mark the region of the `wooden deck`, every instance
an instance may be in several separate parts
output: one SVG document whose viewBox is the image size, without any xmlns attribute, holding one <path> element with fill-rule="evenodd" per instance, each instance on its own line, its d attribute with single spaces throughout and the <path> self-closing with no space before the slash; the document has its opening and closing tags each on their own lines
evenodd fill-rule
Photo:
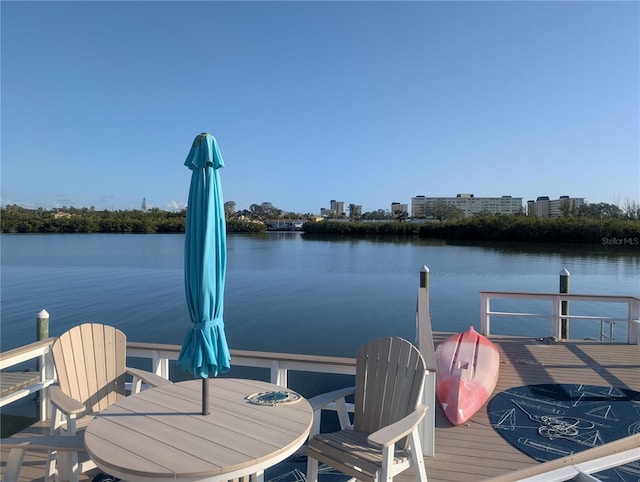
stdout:
<svg viewBox="0 0 640 482">
<path fill-rule="evenodd" d="M 492 336 L 491 340 L 499 347 L 501 359 L 500 374 L 494 394 L 514 386 L 549 383 L 582 383 L 640 390 L 640 345 L 614 345 L 589 341 L 576 341 L 546 344 L 531 338 Z M 451 426 L 441 410 L 436 407 L 436 454 L 434 458 L 425 458 L 429 482 L 450 481 L 462 481 L 467 482 L 483 480 L 528 467 L 539 463 L 513 447 L 491 427 L 486 407 L 481 408 L 465 425 Z M 434 333 L 435 345 L 446 338 L 447 334 Z M 403 476 L 401 481 L 416 480 Z"/>
<path fill-rule="evenodd" d="M 548 383 L 579 383 L 612 386 L 640 391 L 640 345 L 607 344 L 589 341 L 575 341 L 546 344 L 531 338 L 492 336 L 491 340 L 499 347 L 501 356 L 500 375 L 495 393 L 515 386 Z M 490 479 L 510 472 L 541 464 L 511 446 L 491 426 L 485 406 L 464 425 L 452 426 L 439 408 L 435 406 L 436 414 L 436 457 L 425 459 L 429 482 L 452 481 L 473 482 Z M 43 481 L 44 465 L 47 454 L 27 454 L 20 481 Z M 48 427 L 36 424 L 20 434 L 46 433 Z M 415 481 L 411 472 L 395 478 L 400 482 Z M 451 334 L 436 332 L 433 340 L 437 344 Z M 3 467 L 6 460 L 7 450 L 2 450 Z M 90 476 L 82 480 L 91 480 Z"/>
</svg>

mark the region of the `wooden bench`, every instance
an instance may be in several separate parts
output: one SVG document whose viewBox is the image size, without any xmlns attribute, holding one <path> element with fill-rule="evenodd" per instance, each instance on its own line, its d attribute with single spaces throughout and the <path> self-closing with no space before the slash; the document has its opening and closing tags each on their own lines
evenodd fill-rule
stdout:
<svg viewBox="0 0 640 482">
<path fill-rule="evenodd" d="M 6 482 L 17 482 L 19 474 L 25 454 L 26 450 L 43 451 L 74 452 L 85 452 L 84 437 L 84 432 L 74 436 L 56 435 L 49 435 L 29 437 L 16 437 L 4 438 L 0 440 L 0 447 L 10 449 L 4 474 L 3 480 Z M 77 467 L 71 473 L 72 480 L 78 481 L 78 473 Z"/>
</svg>

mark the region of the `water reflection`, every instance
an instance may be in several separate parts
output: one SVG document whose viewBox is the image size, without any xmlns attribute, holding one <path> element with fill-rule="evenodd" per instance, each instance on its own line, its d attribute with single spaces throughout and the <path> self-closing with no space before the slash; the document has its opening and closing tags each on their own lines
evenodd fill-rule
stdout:
<svg viewBox="0 0 640 482">
<path fill-rule="evenodd" d="M 288 232 L 228 236 L 228 266 L 225 299 L 225 319 L 231 348 L 350 356 L 360 344 L 378 336 L 396 335 L 414 339 L 416 291 L 422 266 L 429 266 L 432 319 L 435 331 L 461 331 L 470 325 L 479 326 L 480 290 L 509 291 L 558 292 L 560 271 L 565 268 L 571 272 L 571 293 L 639 294 L 640 251 L 599 246 L 517 243 L 475 243 L 401 237 L 382 237 L 362 239 L 328 238 Z M 83 321 L 97 321 L 121 327 L 131 340 L 170 343 L 183 339 L 188 317 L 183 293 L 183 235 L 2 235 L 1 329 L 3 350 L 33 341 L 35 316 L 43 307 L 51 314 L 51 333 L 55 335 Z M 503 321 L 513 332 L 531 334 L 535 329 L 521 321 Z M 539 329 L 549 333 L 546 324 Z"/>
</svg>

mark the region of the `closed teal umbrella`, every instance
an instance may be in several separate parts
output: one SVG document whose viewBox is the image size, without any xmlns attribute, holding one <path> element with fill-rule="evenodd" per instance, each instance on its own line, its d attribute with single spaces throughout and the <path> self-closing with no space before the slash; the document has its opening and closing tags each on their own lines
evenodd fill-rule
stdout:
<svg viewBox="0 0 640 482">
<path fill-rule="evenodd" d="M 230 355 L 225 335 L 223 317 L 225 276 L 226 272 L 226 227 L 222 192 L 218 169 L 225 166 L 215 138 L 205 132 L 195 138 L 185 164 L 192 172 L 187 211 L 185 233 L 184 267 L 186 300 L 192 325 L 183 344 L 177 363 L 184 370 L 203 380 L 202 410 L 203 415 L 208 414 L 208 378 L 230 370 Z"/>
</svg>

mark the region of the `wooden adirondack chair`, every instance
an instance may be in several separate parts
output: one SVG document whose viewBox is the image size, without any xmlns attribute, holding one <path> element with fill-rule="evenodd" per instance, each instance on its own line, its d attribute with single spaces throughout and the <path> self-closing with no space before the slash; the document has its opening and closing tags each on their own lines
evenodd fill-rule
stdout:
<svg viewBox="0 0 640 482">
<path fill-rule="evenodd" d="M 75 436 L 68 436 L 56 435 L 12 438 L 4 438 L 0 440 L 0 445 L 4 449 L 10 449 L 9 454 L 3 476 L 4 482 L 18 482 L 21 469 L 26 451 L 44 451 L 73 452 L 84 451 L 84 433 L 79 433 Z"/>
<path fill-rule="evenodd" d="M 86 323 L 77 326 L 62 334 L 52 345 L 52 355 L 57 376 L 58 384 L 50 387 L 50 398 L 54 410 L 51 423 L 50 435 L 76 436 L 77 430 L 76 420 L 81 417 L 88 422 L 96 414 L 105 409 L 125 395 L 125 375 L 132 375 L 132 393 L 140 391 L 142 382 L 151 387 L 172 383 L 166 379 L 146 371 L 126 367 L 126 337 L 123 332 L 111 326 L 95 323 Z M 49 451 L 46 480 L 53 476 L 60 479 L 77 481 L 78 474 L 96 466 L 89 460 L 79 465 L 77 451 L 67 451 L 57 456 L 65 461 L 56 465 L 56 451 Z"/>
<path fill-rule="evenodd" d="M 372 341 L 358 348 L 357 355 L 355 387 L 317 396 L 309 400 L 314 408 L 314 428 L 307 447 L 308 464 L 307 471 L 307 482 L 318 482 L 318 460 L 358 480 L 376 482 L 391 481 L 394 476 L 413 466 L 417 480 L 423 482 L 427 480 L 418 428 L 419 422 L 424 418 L 427 407 L 420 404 L 426 373 L 425 363 L 417 348 L 407 341 L 396 336 Z M 337 407 L 342 431 L 318 434 L 321 408 L 334 401 Z M 354 393 L 354 412 L 352 425 L 346 409 L 345 396 Z"/>
</svg>

